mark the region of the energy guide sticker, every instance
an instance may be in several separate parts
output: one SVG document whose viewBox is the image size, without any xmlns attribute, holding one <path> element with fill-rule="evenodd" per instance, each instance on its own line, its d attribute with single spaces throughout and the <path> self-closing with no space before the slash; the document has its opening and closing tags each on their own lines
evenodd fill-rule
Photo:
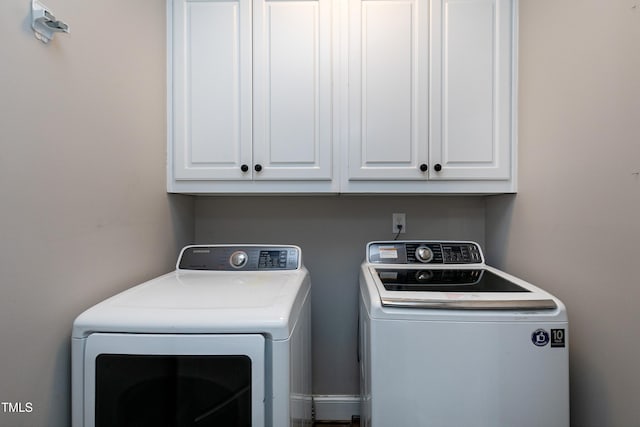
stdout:
<svg viewBox="0 0 640 427">
<path fill-rule="evenodd" d="M 551 347 L 560 348 L 564 348 L 565 346 L 565 329 L 551 329 Z"/>
<path fill-rule="evenodd" d="M 379 248 L 380 259 L 397 259 L 398 255 L 397 248 L 393 246 L 383 246 Z"/>
</svg>

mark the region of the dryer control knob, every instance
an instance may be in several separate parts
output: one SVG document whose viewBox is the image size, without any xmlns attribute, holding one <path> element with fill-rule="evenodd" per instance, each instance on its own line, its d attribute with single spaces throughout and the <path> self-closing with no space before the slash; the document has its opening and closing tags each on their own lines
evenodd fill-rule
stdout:
<svg viewBox="0 0 640 427">
<path fill-rule="evenodd" d="M 425 246 L 419 246 L 416 250 L 415 255 L 416 259 L 422 263 L 426 263 L 430 262 L 433 258 L 433 253 L 431 249 L 429 247 Z"/>
<path fill-rule="evenodd" d="M 248 261 L 248 257 L 245 251 L 235 251 L 231 256 L 229 261 L 230 261 L 231 266 L 238 269 L 244 267 Z"/>
</svg>

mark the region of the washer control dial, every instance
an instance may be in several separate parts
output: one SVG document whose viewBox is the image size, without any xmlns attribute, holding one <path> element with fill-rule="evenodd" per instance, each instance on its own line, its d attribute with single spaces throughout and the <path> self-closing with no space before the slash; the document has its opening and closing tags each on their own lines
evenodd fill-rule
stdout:
<svg viewBox="0 0 640 427">
<path fill-rule="evenodd" d="M 246 252 L 242 251 L 237 251 L 233 252 L 229 260 L 230 264 L 233 268 L 239 269 L 245 266 L 246 265 L 248 260 L 248 256 Z"/>
<path fill-rule="evenodd" d="M 415 256 L 416 258 L 419 262 L 426 263 L 430 262 L 433 258 L 434 256 L 433 252 L 429 247 L 422 245 L 417 248 L 416 247 Z"/>
</svg>

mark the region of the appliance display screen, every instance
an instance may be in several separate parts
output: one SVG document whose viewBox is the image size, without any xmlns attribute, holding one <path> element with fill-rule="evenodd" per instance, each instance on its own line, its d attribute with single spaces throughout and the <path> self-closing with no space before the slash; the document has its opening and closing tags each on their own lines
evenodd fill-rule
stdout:
<svg viewBox="0 0 640 427">
<path fill-rule="evenodd" d="M 375 269 L 386 291 L 443 292 L 530 292 L 530 291 L 504 278 L 484 269 Z"/>
<path fill-rule="evenodd" d="M 287 266 L 287 250 L 260 250 L 258 269 L 285 269 Z"/>
</svg>

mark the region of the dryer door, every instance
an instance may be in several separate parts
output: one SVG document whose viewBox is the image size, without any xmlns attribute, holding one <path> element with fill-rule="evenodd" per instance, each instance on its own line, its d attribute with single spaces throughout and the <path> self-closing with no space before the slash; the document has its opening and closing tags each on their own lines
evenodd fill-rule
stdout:
<svg viewBox="0 0 640 427">
<path fill-rule="evenodd" d="M 264 393 L 265 387 L 265 342 L 263 336 L 256 334 L 212 335 L 120 334 L 96 333 L 87 337 L 84 358 L 84 427 L 164 426 L 168 427 L 197 426 L 262 427 L 265 425 Z"/>
</svg>

